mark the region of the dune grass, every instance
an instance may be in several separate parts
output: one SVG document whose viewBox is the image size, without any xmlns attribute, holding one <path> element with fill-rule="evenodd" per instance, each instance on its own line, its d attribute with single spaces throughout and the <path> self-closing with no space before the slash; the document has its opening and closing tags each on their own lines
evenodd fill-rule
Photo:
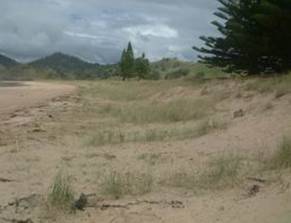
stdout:
<svg viewBox="0 0 291 223">
<path fill-rule="evenodd" d="M 183 123 L 171 125 L 162 125 L 155 127 L 142 127 L 134 129 L 118 128 L 111 127 L 97 130 L 88 135 L 84 136 L 82 140 L 82 144 L 87 147 L 102 146 L 111 144 L 134 143 L 147 143 L 161 141 L 175 141 L 179 140 L 192 139 L 203 136 L 209 134 L 214 131 L 220 130 L 224 130 L 228 127 L 226 122 L 213 119 L 206 119 L 195 122 L 184 124 Z"/>
<path fill-rule="evenodd" d="M 291 74 L 286 74 L 288 75 L 275 76 L 263 79 L 261 78 L 256 78 L 247 82 L 245 86 L 245 90 L 255 91 L 263 94 L 266 93 L 275 93 L 275 98 L 279 98 L 287 94 L 291 93 L 290 85 L 291 83 Z"/>
<path fill-rule="evenodd" d="M 285 136 L 280 143 L 277 150 L 265 161 L 265 168 L 271 170 L 291 168 L 291 138 Z"/>
<path fill-rule="evenodd" d="M 110 170 L 108 172 L 101 176 L 101 181 L 99 185 L 99 193 L 117 199 L 121 198 L 127 195 L 131 195 L 135 196 L 139 195 L 143 195 L 151 192 L 153 188 L 154 183 L 154 179 L 150 171 L 142 173 L 138 172 L 126 172 L 124 173 L 120 171 Z"/>
<path fill-rule="evenodd" d="M 48 202 L 50 206 L 51 207 L 56 209 L 67 210 L 71 209 L 74 199 L 74 194 L 70 181 L 69 177 L 66 176 L 63 172 L 59 172 L 56 176 L 48 194 Z"/>
<path fill-rule="evenodd" d="M 224 154 L 220 156 L 212 159 L 202 168 L 200 169 L 195 168 L 185 169 L 172 173 L 169 178 L 164 181 L 163 184 L 168 186 L 184 188 L 192 191 L 197 192 L 204 190 L 215 190 L 228 188 L 233 187 L 237 184 L 242 180 L 242 173 L 243 161 L 242 157 L 236 154 Z"/>
</svg>

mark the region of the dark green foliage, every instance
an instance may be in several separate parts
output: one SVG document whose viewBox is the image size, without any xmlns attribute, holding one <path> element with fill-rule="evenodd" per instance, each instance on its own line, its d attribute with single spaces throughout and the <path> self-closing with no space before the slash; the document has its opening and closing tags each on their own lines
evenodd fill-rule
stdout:
<svg viewBox="0 0 291 223">
<path fill-rule="evenodd" d="M 135 63 L 134 54 L 131 42 L 129 42 L 128 45 L 127 50 L 123 50 L 121 58 L 120 65 L 121 75 L 123 80 L 130 78 L 134 76 Z"/>
<path fill-rule="evenodd" d="M 140 79 L 147 79 L 149 77 L 150 69 L 150 63 L 148 59 L 146 58 L 144 53 L 143 52 L 142 57 L 137 58 L 135 61 L 135 71 L 137 75 Z"/>
<path fill-rule="evenodd" d="M 32 62 L 28 64 L 21 64 L 11 59 L 7 58 L 3 56 L 0 56 L 0 80 L 23 80 L 46 79 L 86 79 L 107 78 L 112 76 L 116 74 L 118 69 L 118 64 L 106 65 L 102 65 L 89 63 L 81 60 L 81 59 L 71 56 L 60 53 L 57 53 L 52 55 Z"/>
<path fill-rule="evenodd" d="M 142 56 L 136 59 L 135 59 L 133 50 L 131 42 L 129 42 L 128 45 L 127 50 L 124 49 L 121 56 L 120 65 L 119 63 L 120 69 L 120 74 L 123 80 L 135 77 L 137 77 L 141 79 L 146 79 L 149 77 L 150 69 L 150 63 L 148 59 L 146 58 L 144 52 Z"/>
<path fill-rule="evenodd" d="M 187 76 L 190 72 L 191 71 L 187 68 L 178 68 L 176 69 L 175 69 L 166 74 L 165 79 L 175 79 Z"/>
<path fill-rule="evenodd" d="M 15 66 L 19 64 L 18 62 L 6 56 L 2 55 L 0 55 L 0 65 L 6 68 L 9 68 Z"/>
<path fill-rule="evenodd" d="M 194 47 L 194 49 L 201 53 L 200 57 L 202 61 L 208 64 L 225 68 L 227 71 L 246 72 L 249 74 L 255 74 L 265 72 L 283 72 L 287 70 L 291 67 L 291 45 L 290 41 L 291 37 L 291 31 L 290 27 L 291 21 L 291 0 L 218 0 L 221 5 L 215 15 L 224 22 L 213 21 L 213 23 L 221 34 L 221 37 L 201 37 L 205 44 L 203 48 Z"/>
<path fill-rule="evenodd" d="M 35 61 L 29 64 L 33 67 L 39 69 L 50 70 L 52 74 L 52 76 L 58 77 L 62 79 L 88 79 L 104 75 L 102 74 L 98 74 L 98 70 L 100 67 L 100 65 L 86 62 L 76 57 L 67 55 L 60 53 L 56 53 L 49 56 Z"/>
</svg>

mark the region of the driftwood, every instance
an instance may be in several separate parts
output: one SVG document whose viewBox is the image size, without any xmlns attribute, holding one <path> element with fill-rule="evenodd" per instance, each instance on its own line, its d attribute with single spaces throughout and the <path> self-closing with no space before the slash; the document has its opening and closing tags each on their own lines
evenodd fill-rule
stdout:
<svg viewBox="0 0 291 223">
<path fill-rule="evenodd" d="M 261 183 L 267 183 L 267 180 L 255 177 L 247 177 L 247 180 L 253 181 Z"/>
<path fill-rule="evenodd" d="M 87 208 L 97 208 L 103 210 L 105 210 L 111 208 L 128 209 L 132 206 L 135 206 L 143 204 L 158 205 L 164 205 L 169 206 L 173 208 L 183 208 L 185 207 L 183 203 L 183 202 L 175 200 L 170 201 L 164 200 L 155 201 L 153 200 L 137 200 L 133 202 L 123 203 L 125 204 L 111 203 L 106 203 L 103 201 L 96 201 L 90 202 L 89 199 L 97 196 L 94 194 L 90 194 L 86 195 L 82 193 L 79 198 L 74 202 L 73 207 L 75 209 L 80 210 L 84 210 Z"/>
</svg>

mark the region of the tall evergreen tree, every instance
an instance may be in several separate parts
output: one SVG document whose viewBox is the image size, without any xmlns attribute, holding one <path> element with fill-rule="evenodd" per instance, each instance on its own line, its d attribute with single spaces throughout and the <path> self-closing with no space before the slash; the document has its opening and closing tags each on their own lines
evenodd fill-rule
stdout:
<svg viewBox="0 0 291 223">
<path fill-rule="evenodd" d="M 133 77 L 134 73 L 135 63 L 134 54 L 131 42 L 129 42 L 128 45 L 127 50 L 124 49 L 122 53 L 120 64 L 121 76 L 122 76 L 123 80 Z"/>
<path fill-rule="evenodd" d="M 131 42 L 128 43 L 126 58 L 127 62 L 125 63 L 127 63 L 128 75 L 129 78 L 134 76 L 135 63 L 135 59 L 133 49 Z"/>
<path fill-rule="evenodd" d="M 124 81 L 126 78 L 126 72 L 127 74 L 126 65 L 126 52 L 125 48 L 122 52 L 120 63 L 120 67 L 121 75 Z"/>
<path fill-rule="evenodd" d="M 291 23 L 290 17 L 291 13 L 290 0 L 218 0 L 221 5 L 215 15 L 224 22 L 215 21 L 211 23 L 216 26 L 221 35 L 220 37 L 201 37 L 205 44 L 205 47 L 192 47 L 202 54 L 200 57 L 202 61 L 208 64 L 225 68 L 229 71 L 246 71 L 250 74 L 254 74 L 268 70 L 280 72 L 290 67 L 290 30 L 289 26 Z"/>
</svg>

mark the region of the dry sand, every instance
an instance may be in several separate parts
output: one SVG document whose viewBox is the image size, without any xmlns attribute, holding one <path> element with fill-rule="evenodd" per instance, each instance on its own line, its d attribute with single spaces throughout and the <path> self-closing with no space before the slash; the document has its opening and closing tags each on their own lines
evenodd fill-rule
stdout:
<svg viewBox="0 0 291 223">
<path fill-rule="evenodd" d="M 73 177 L 73 185 L 78 194 L 82 192 L 93 193 L 97 190 L 96 181 L 98 177 L 98 171 L 111 167 L 122 169 L 136 169 L 142 161 L 136 158 L 142 154 L 159 154 L 159 163 L 153 165 L 154 171 L 174 169 L 178 166 L 199 163 L 204 158 L 223 151 L 233 151 L 238 150 L 258 154 L 262 150 L 273 150 L 282 138 L 282 135 L 290 130 L 291 119 L 290 114 L 290 94 L 274 102 L 273 95 L 254 96 L 237 99 L 230 98 L 223 101 L 219 106 L 224 108 L 226 116 L 231 117 L 234 111 L 241 107 L 247 112 L 244 117 L 232 120 L 227 129 L 218 131 L 199 138 L 180 141 L 145 143 L 131 143 L 92 148 L 82 148 L 80 141 L 83 137 L 81 129 L 91 123 L 84 116 L 84 120 L 76 118 L 75 113 L 80 108 L 78 95 L 74 93 L 75 87 L 69 85 L 45 83 L 35 83 L 25 82 L 23 87 L 10 87 L 0 88 L 0 115 L 5 113 L 6 121 L 1 123 L 0 170 L 0 178 L 12 181 L 0 182 L 0 222 L 33 223 L 43 222 L 78 223 L 178 223 L 212 223 L 216 222 L 227 223 L 291 223 L 291 195 L 289 174 L 282 176 L 282 181 L 261 186 L 260 192 L 252 197 L 247 196 L 248 188 L 256 182 L 250 182 L 225 191 L 212 191 L 199 195 L 195 195 L 189 191 L 166 188 L 160 188 L 147 195 L 139 197 L 126 197 L 117 201 L 100 198 L 100 204 L 111 204 L 110 208 L 89 208 L 83 211 L 68 215 L 56 214 L 46 216 L 46 206 L 40 206 L 56 173 L 61 169 L 65 167 Z M 262 108 L 271 101 L 275 107 L 266 111 Z M 29 202 L 25 201 L 15 202 L 15 200 L 29 196 Z M 7 119 L 7 114 L 15 114 Z M 72 96 L 64 97 L 59 97 L 67 94 Z"/>
</svg>

